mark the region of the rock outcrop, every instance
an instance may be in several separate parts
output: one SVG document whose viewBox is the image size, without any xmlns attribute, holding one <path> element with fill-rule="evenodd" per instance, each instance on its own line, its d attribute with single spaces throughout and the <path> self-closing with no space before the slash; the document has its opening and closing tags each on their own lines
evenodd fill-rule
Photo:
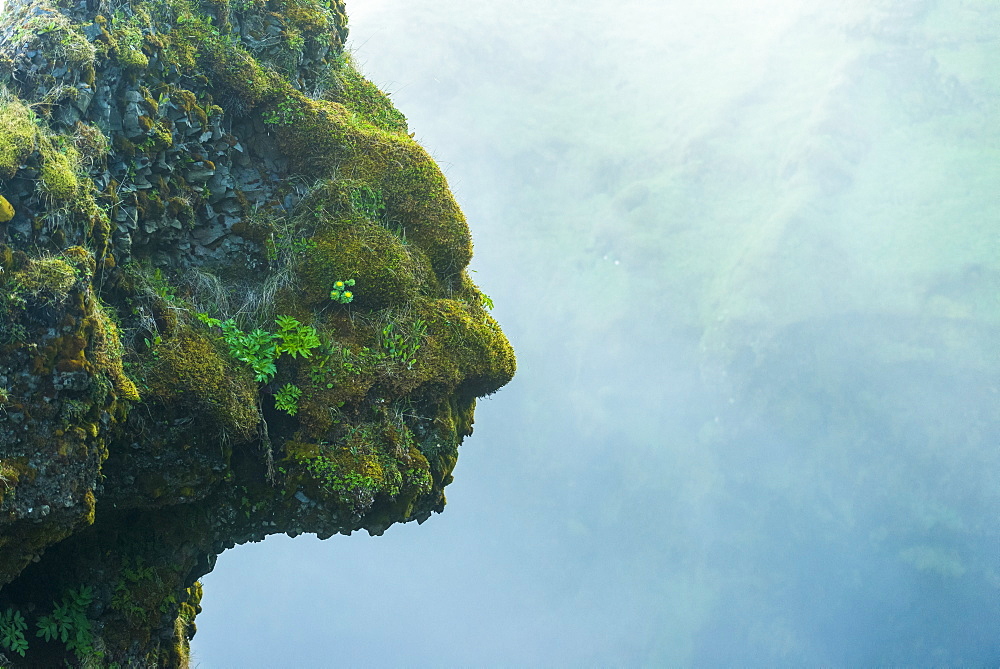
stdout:
<svg viewBox="0 0 1000 669">
<path fill-rule="evenodd" d="M 178 0 L 108 4 L 103 0 L 10 1 L 0 17 L 0 651 L 10 663 L 183 667 L 200 597 L 199 579 L 224 549 L 271 534 L 381 532 L 395 522 L 422 521 L 442 509 L 460 441 L 471 433 L 475 400 L 502 387 L 514 375 L 514 353 L 487 309 L 492 305 L 465 273 L 472 249 L 468 227 L 439 169 L 408 132 L 405 117 L 354 68 L 344 48 L 347 18 L 342 0 Z"/>
</svg>

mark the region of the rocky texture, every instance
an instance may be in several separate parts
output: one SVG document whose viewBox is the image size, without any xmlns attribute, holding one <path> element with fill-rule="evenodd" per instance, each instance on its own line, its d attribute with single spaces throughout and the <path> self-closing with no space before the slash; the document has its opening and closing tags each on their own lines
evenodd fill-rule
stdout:
<svg viewBox="0 0 1000 669">
<path fill-rule="evenodd" d="M 12 2 L 0 16 L 0 595 L 0 649 L 13 663 L 184 666 L 200 597 L 198 581 L 224 549 L 271 534 L 381 532 L 395 522 L 419 521 L 442 509 L 460 441 L 471 433 L 475 399 L 501 388 L 514 374 L 514 354 L 465 270 L 472 252 L 468 228 L 437 166 L 409 135 L 405 119 L 379 90 L 357 73 L 345 52 L 346 16 L 341 0 L 183 0 L 115 5 L 83 2 Z"/>
</svg>

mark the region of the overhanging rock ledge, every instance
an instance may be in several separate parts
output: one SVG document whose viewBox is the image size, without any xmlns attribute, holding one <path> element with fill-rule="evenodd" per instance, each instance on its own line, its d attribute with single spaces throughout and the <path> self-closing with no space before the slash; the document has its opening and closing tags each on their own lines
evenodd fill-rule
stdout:
<svg viewBox="0 0 1000 669">
<path fill-rule="evenodd" d="M 473 250 L 468 226 L 438 167 L 411 137 L 405 118 L 379 89 L 359 75 L 344 48 L 347 18 L 342 0 L 174 0 L 124 3 L 12 1 L 0 15 L 0 652 L 14 665 L 185 666 L 201 592 L 198 582 L 224 549 L 272 534 L 382 532 L 394 523 L 425 519 L 443 508 L 460 441 L 471 433 L 475 400 L 506 385 L 515 372 L 515 355 L 466 270 Z"/>
</svg>

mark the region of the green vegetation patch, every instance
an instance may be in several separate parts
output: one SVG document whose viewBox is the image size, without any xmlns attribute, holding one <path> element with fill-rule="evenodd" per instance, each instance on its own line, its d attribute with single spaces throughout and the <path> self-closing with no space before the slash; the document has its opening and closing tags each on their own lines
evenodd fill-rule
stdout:
<svg viewBox="0 0 1000 669">
<path fill-rule="evenodd" d="M 336 283 L 349 276 L 356 282 L 350 289 L 353 305 L 371 309 L 378 309 L 406 304 L 416 296 L 420 287 L 418 263 L 396 236 L 379 225 L 363 220 L 344 219 L 325 226 L 314 235 L 316 246 L 300 260 L 295 269 L 302 289 L 294 291 L 295 297 L 308 307 L 318 307 L 331 303 L 331 292 L 336 289 Z"/>
<path fill-rule="evenodd" d="M 391 132 L 404 133 L 409 132 L 406 117 L 394 107 L 386 94 L 362 75 L 356 68 L 351 58 L 347 53 L 336 60 L 328 79 L 329 90 L 325 93 L 325 97 L 341 104 L 379 129 Z"/>
<path fill-rule="evenodd" d="M 427 323 L 427 341 L 421 354 L 422 366 L 417 367 L 417 372 L 429 382 L 451 379 L 463 395 L 471 397 L 482 396 L 493 392 L 510 381 L 516 370 L 516 360 L 513 349 L 494 319 L 481 308 L 467 302 L 453 299 L 423 300 L 418 312 Z"/>
<path fill-rule="evenodd" d="M 43 161 L 39 176 L 39 186 L 42 191 L 56 201 L 64 203 L 73 201 L 81 188 L 77 174 L 81 171 L 79 152 L 72 146 L 58 146 L 47 138 L 42 143 L 41 150 Z"/>
<path fill-rule="evenodd" d="M 215 338 L 188 325 L 184 319 L 178 319 L 177 331 L 172 336 L 164 337 L 154 350 L 155 355 L 145 378 L 150 390 L 148 396 L 167 405 L 177 405 L 187 407 L 193 415 L 205 415 L 229 434 L 244 435 L 251 434 L 258 424 L 257 401 L 257 388 L 248 370 L 239 365 L 223 351 Z"/>
<path fill-rule="evenodd" d="M 23 270 L 14 273 L 13 277 L 16 291 L 33 300 L 49 303 L 60 302 L 66 299 L 70 290 L 79 278 L 75 268 L 64 260 L 56 257 L 33 259 Z"/>
<path fill-rule="evenodd" d="M 34 113 L 22 103 L 10 97 L 4 91 L 0 96 L 0 179 L 8 179 L 14 176 L 20 166 L 35 149 L 38 133 Z"/>
</svg>

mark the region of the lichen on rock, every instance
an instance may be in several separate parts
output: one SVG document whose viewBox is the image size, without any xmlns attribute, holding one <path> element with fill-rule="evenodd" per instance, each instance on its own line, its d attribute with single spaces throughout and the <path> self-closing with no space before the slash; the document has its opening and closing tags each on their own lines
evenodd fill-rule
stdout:
<svg viewBox="0 0 1000 669">
<path fill-rule="evenodd" d="M 356 70 L 344 47 L 347 20 L 342 0 L 172 0 L 111 6 L 96 0 L 14 0 L 0 15 L 0 649 L 8 663 L 184 666 L 200 603 L 199 581 L 224 549 L 271 534 L 382 532 L 395 522 L 421 521 L 442 510 L 461 441 L 471 433 L 475 400 L 506 385 L 516 369 L 513 351 L 466 271 L 472 248 L 468 226 L 439 169 L 410 135 L 404 116 Z"/>
</svg>

